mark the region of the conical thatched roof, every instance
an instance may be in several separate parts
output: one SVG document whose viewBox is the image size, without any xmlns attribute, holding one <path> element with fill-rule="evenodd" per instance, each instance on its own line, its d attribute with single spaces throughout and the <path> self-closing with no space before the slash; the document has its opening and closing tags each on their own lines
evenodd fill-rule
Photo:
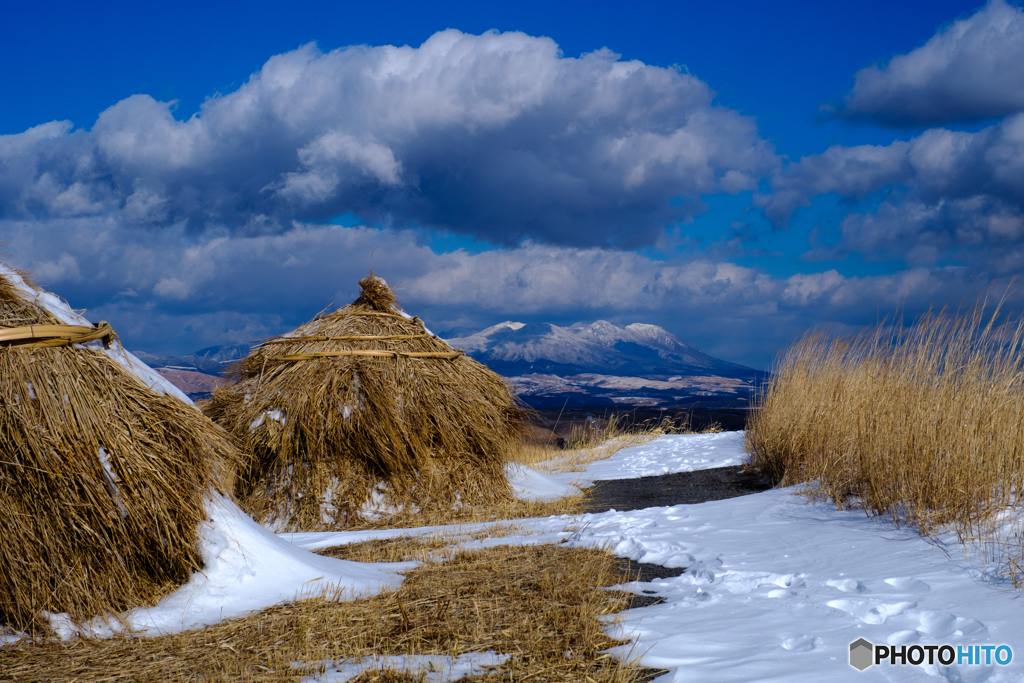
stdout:
<svg viewBox="0 0 1024 683">
<path fill-rule="evenodd" d="M 360 282 L 362 294 L 355 302 L 328 315 L 320 316 L 290 333 L 265 342 L 234 368 L 237 384 L 217 390 L 205 410 L 237 437 L 251 457 L 251 468 L 241 473 L 239 494 L 243 507 L 259 521 L 293 529 L 337 528 L 355 523 L 368 504 L 414 509 L 447 508 L 508 497 L 510 493 L 504 473 L 508 450 L 517 438 L 522 413 L 510 389 L 499 376 L 430 333 L 419 319 L 403 313 L 385 282 L 372 274 Z"/>
<path fill-rule="evenodd" d="M 227 434 L 190 405 L 149 387 L 158 380 L 140 361 L 137 373 L 108 325 L 91 326 L 56 297 L 32 286 L 18 273 L 0 263 L 0 622 L 21 630 L 46 624 L 42 611 L 68 613 L 76 621 L 150 603 L 170 585 L 183 582 L 202 565 L 196 544 L 199 523 L 205 519 L 203 499 L 215 483 L 213 468 L 228 460 L 234 468 L 238 455 Z"/>
</svg>

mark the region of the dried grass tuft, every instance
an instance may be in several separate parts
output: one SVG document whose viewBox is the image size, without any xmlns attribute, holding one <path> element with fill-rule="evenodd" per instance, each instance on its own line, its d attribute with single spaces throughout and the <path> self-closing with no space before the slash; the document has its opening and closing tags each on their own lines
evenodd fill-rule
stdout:
<svg viewBox="0 0 1024 683">
<path fill-rule="evenodd" d="M 79 346 L 52 348 L 0 345 L 0 622 L 20 630 L 44 631 L 47 623 L 41 612 L 68 613 L 77 621 L 152 602 L 170 587 L 181 583 L 202 564 L 196 545 L 197 527 L 206 518 L 202 499 L 214 484 L 216 464 L 238 457 L 227 435 L 198 412 L 175 399 L 153 392 L 101 351 Z M 61 322 L 26 298 L 0 274 L 0 329 Z"/>
<path fill-rule="evenodd" d="M 239 474 L 239 495 L 243 508 L 259 521 L 286 528 L 308 530 L 351 527 L 379 514 L 443 511 L 511 500 L 503 470 L 510 451 L 517 444 L 522 411 L 512 392 L 501 377 L 429 333 L 418 318 L 403 315 L 386 283 L 372 275 L 361 282 L 362 295 L 352 304 L 315 319 L 287 335 L 268 340 L 232 369 L 237 383 L 217 390 L 205 407 L 207 414 L 234 434 L 252 460 Z"/>
<path fill-rule="evenodd" d="M 352 305 L 367 307 L 377 311 L 388 312 L 395 310 L 400 310 L 397 303 L 397 299 L 393 291 L 384 280 L 375 276 L 372 270 L 370 274 L 358 282 L 362 293 Z"/>
</svg>

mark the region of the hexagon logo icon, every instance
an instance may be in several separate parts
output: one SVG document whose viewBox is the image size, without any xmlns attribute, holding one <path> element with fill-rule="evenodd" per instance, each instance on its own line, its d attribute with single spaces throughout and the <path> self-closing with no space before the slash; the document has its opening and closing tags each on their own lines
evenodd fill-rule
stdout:
<svg viewBox="0 0 1024 683">
<path fill-rule="evenodd" d="M 859 671 L 863 671 L 873 665 L 873 653 L 874 647 L 872 643 L 863 638 L 850 643 L 849 664 Z"/>
</svg>

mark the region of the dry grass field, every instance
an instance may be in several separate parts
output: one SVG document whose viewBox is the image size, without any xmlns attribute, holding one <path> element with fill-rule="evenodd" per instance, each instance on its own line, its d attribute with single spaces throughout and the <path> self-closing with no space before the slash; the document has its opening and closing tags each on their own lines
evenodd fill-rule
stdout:
<svg viewBox="0 0 1024 683">
<path fill-rule="evenodd" d="M 861 507 L 874 514 L 886 514 L 898 524 L 910 524 L 926 535 L 952 528 L 969 547 L 983 549 L 1018 586 L 1024 577 L 1019 531 L 1005 528 L 1006 513 L 1016 507 L 1024 474 L 1024 329 L 1020 322 L 1002 322 L 979 307 L 963 314 L 929 313 L 905 330 L 900 324 L 882 324 L 853 338 L 835 338 L 820 333 L 807 335 L 783 355 L 746 433 L 753 463 L 776 482 L 787 484 L 814 482 L 807 490 L 813 496 L 833 500 L 840 508 Z"/>
<path fill-rule="evenodd" d="M 600 652 L 618 643 L 604 635 L 602 618 L 629 607 L 631 596 L 603 588 L 628 581 L 615 558 L 604 551 L 551 546 L 505 547 L 461 552 L 429 538 L 374 542 L 344 547 L 324 553 L 362 561 L 434 558 L 409 573 L 400 589 L 360 600 L 340 601 L 314 597 L 199 630 L 155 638 L 84 639 L 0 648 L 0 671 L 5 681 L 53 681 L 168 682 L 236 680 L 270 682 L 296 681 L 324 670 L 325 662 L 376 655 L 452 655 L 491 651 L 512 656 L 491 674 L 462 679 L 468 681 L 591 681 L 597 683 L 624 683 L 641 680 L 652 672 Z M 393 672 L 365 672 L 355 681 L 415 681 L 419 678 Z"/>
</svg>

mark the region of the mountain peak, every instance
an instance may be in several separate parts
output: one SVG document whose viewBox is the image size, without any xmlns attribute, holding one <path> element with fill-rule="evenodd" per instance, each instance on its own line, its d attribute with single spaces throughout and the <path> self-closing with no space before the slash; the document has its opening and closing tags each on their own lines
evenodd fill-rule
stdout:
<svg viewBox="0 0 1024 683">
<path fill-rule="evenodd" d="M 476 333 L 449 339 L 450 343 L 498 372 L 507 376 L 540 372 L 558 374 L 602 373 L 654 377 L 685 374 L 715 374 L 733 376 L 755 373 L 752 369 L 714 358 L 683 342 L 666 330 L 656 325 L 635 322 L 625 327 L 608 321 L 599 320 L 592 322 L 580 322 L 564 327 L 548 323 L 524 323 L 508 321 L 489 327 Z"/>
</svg>

